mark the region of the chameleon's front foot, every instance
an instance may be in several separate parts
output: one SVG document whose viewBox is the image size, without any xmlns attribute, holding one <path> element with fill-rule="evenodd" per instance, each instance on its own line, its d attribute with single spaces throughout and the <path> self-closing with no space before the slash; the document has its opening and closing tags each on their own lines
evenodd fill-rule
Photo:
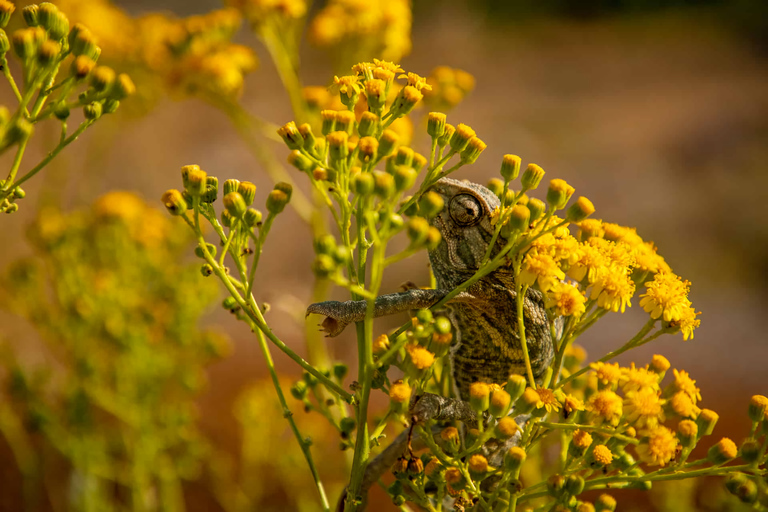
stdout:
<svg viewBox="0 0 768 512">
<path fill-rule="evenodd" d="M 349 313 L 344 310 L 349 309 L 344 305 L 347 303 L 336 301 L 324 301 L 326 302 L 314 303 L 307 307 L 306 315 L 315 314 L 323 315 L 326 317 L 320 325 L 321 331 L 325 333 L 327 337 L 334 337 L 340 334 L 349 323 L 353 320 L 349 318 Z"/>
</svg>

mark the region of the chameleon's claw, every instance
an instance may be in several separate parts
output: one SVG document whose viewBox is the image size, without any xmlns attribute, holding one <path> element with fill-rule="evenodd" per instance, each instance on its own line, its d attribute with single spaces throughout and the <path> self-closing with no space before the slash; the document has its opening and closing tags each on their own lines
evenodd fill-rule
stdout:
<svg viewBox="0 0 768 512">
<path fill-rule="evenodd" d="M 321 331 L 325 333 L 327 337 L 334 337 L 340 334 L 349 323 L 333 312 L 334 305 L 342 304 L 336 301 L 327 301 L 327 302 L 311 304 L 307 309 L 306 316 L 313 314 L 318 314 L 326 316 L 322 323 L 318 325 L 321 327 Z"/>
</svg>

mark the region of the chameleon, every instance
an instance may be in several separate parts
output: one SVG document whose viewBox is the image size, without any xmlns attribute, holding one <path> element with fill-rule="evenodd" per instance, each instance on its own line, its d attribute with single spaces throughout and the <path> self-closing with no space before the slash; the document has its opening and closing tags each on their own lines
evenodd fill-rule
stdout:
<svg viewBox="0 0 768 512">
<path fill-rule="evenodd" d="M 503 266 L 478 281 L 449 301 L 446 314 L 453 325 L 454 340 L 449 354 L 458 400 L 427 394 L 421 396 L 412 404 L 410 413 L 414 422 L 423 422 L 430 419 L 472 421 L 476 418 L 468 403 L 470 385 L 478 381 L 504 385 L 511 374 L 525 374 L 526 371 L 517 323 L 517 309 L 513 270 Z M 479 267 L 493 238 L 492 214 L 501 205 L 498 197 L 484 186 L 442 177 L 429 189 L 442 197 L 446 207 L 429 222 L 441 232 L 440 243 L 428 252 L 430 264 L 437 283 L 436 289 L 414 289 L 376 297 L 374 316 L 389 315 L 411 310 L 431 307 L 472 276 Z M 541 292 L 529 289 L 525 296 L 523 308 L 527 346 L 534 377 L 538 380 L 550 365 L 554 353 L 549 322 Z M 340 334 L 347 324 L 364 320 L 366 301 L 329 301 L 311 304 L 306 314 L 321 314 L 327 317 L 323 325 L 326 335 L 332 337 Z M 401 450 L 397 439 L 369 465 L 369 471 L 375 473 L 382 467 Z M 491 257 L 503 248 L 505 240 L 498 238 L 491 252 Z"/>
</svg>

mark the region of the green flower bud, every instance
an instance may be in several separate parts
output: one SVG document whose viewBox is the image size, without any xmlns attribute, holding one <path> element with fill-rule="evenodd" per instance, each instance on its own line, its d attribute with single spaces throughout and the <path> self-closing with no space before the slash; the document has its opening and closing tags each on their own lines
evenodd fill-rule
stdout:
<svg viewBox="0 0 768 512">
<path fill-rule="evenodd" d="M 11 145 L 24 142 L 30 138 L 34 130 L 34 126 L 23 118 L 18 118 L 14 123 L 7 128 L 7 130 L 3 136 L 3 147 L 7 147 Z"/>
<path fill-rule="evenodd" d="M 187 181 L 186 192 L 192 197 L 201 197 L 206 192 L 207 178 L 207 173 L 199 168 L 190 168 L 187 173 Z"/>
<path fill-rule="evenodd" d="M 361 137 L 374 137 L 378 130 L 380 121 L 378 116 L 372 112 L 366 112 L 362 113 L 361 119 L 358 125 L 358 132 Z"/>
<path fill-rule="evenodd" d="M 739 500 L 746 504 L 753 504 L 757 501 L 758 495 L 758 491 L 757 486 L 753 480 L 747 479 L 745 482 L 738 486 L 734 494 L 739 498 Z"/>
<path fill-rule="evenodd" d="M 34 31 L 30 29 L 21 29 L 14 32 L 11 39 L 14 51 L 19 58 L 23 62 L 35 56 L 37 44 Z"/>
<path fill-rule="evenodd" d="M 569 185 L 568 183 L 561 179 L 552 179 L 550 183 L 547 194 L 547 203 L 556 210 L 564 208 L 574 191 L 574 188 Z"/>
<path fill-rule="evenodd" d="M 89 29 L 80 24 L 75 24 L 70 31 L 68 39 L 72 53 L 77 56 L 86 56 L 90 58 L 94 61 L 98 60 L 98 58 L 101 52 L 100 48 L 97 46 L 95 38 Z"/>
<path fill-rule="evenodd" d="M 344 111 L 336 111 L 336 119 L 335 130 L 343 132 L 347 134 L 348 136 L 352 134 L 354 126 L 356 121 L 354 112 L 346 110 Z"/>
<path fill-rule="evenodd" d="M 37 54 L 38 62 L 41 66 L 45 67 L 53 63 L 59 55 L 61 51 L 61 45 L 55 41 L 47 40 L 40 47 Z"/>
<path fill-rule="evenodd" d="M 85 118 L 89 120 L 95 120 L 99 118 L 102 114 L 102 106 L 100 102 L 92 102 L 84 107 L 83 110 Z"/>
<path fill-rule="evenodd" d="M 461 151 L 460 156 L 461 161 L 465 164 L 474 164 L 480 155 L 487 147 L 487 146 L 482 140 L 477 137 L 472 137 L 469 141 L 468 145 Z"/>
<path fill-rule="evenodd" d="M 124 73 L 118 75 L 109 94 L 110 99 L 121 100 L 136 93 L 136 87 L 129 76 Z"/>
<path fill-rule="evenodd" d="M 526 205 L 530 213 L 529 223 L 530 222 L 532 223 L 542 217 L 546 210 L 546 206 L 544 202 L 539 199 L 535 198 L 531 198 Z"/>
<path fill-rule="evenodd" d="M 452 138 L 456 130 L 454 126 L 450 124 L 446 124 L 445 129 L 443 135 L 438 138 L 438 146 L 442 148 L 448 144 Z"/>
<path fill-rule="evenodd" d="M 346 364 L 342 363 L 335 363 L 332 368 L 332 372 L 335 378 L 340 382 L 342 382 L 349 372 L 349 368 Z"/>
<path fill-rule="evenodd" d="M 233 313 L 240 309 L 240 308 L 235 298 L 234 298 L 230 296 L 230 297 L 225 298 L 222 303 L 222 307 L 227 310 Z"/>
<path fill-rule="evenodd" d="M 345 159 L 349 155 L 348 140 L 348 134 L 344 131 L 335 131 L 325 136 L 329 146 L 329 155 L 332 162 L 337 162 Z"/>
<path fill-rule="evenodd" d="M 379 141 L 378 155 L 380 159 L 381 158 L 386 157 L 392 154 L 399 139 L 399 136 L 393 131 L 387 128 L 382 134 Z"/>
<path fill-rule="evenodd" d="M 527 206 L 518 204 L 513 207 L 512 208 L 510 217 L 507 223 L 507 225 L 511 231 L 524 231 L 528 229 L 530 218 L 530 211 Z"/>
<path fill-rule="evenodd" d="M 449 143 L 452 150 L 456 152 L 461 152 L 468 146 L 471 139 L 476 136 L 475 131 L 465 124 L 460 124 L 456 127 L 455 131 L 451 137 Z"/>
<path fill-rule="evenodd" d="M 218 194 L 218 178 L 213 176 L 208 176 L 206 179 L 206 191 L 201 198 L 202 202 L 210 204 L 216 201 Z"/>
<path fill-rule="evenodd" d="M 17 199 L 22 199 L 26 196 L 26 192 L 20 187 L 19 188 L 18 186 L 14 188 L 13 193 L 13 197 Z"/>
<path fill-rule="evenodd" d="M 578 198 L 576 202 L 572 206 L 567 209 L 566 218 L 569 222 L 578 222 L 590 216 L 595 210 L 595 209 L 591 201 L 582 196 Z"/>
<path fill-rule="evenodd" d="M 304 140 L 298 129 L 292 120 L 277 130 L 278 134 L 284 141 L 290 150 L 300 150 L 304 145 Z"/>
<path fill-rule="evenodd" d="M 415 87 L 407 85 L 400 92 L 394 102 L 393 107 L 398 117 L 405 115 L 411 112 L 417 103 L 423 99 L 423 94 Z"/>
<path fill-rule="evenodd" d="M 229 179 L 224 181 L 223 188 L 223 193 L 226 197 L 226 195 L 232 192 L 237 192 L 240 184 L 239 180 L 235 179 Z"/>
<path fill-rule="evenodd" d="M 2 0 L 4 1 L 0 1 L 0 27 L 5 28 L 10 20 L 11 16 L 15 10 L 14 4 L 6 0 Z"/>
<path fill-rule="evenodd" d="M 421 171 L 427 163 L 427 158 L 422 155 L 418 153 L 415 153 L 413 159 L 412 166 L 417 173 Z"/>
<path fill-rule="evenodd" d="M 707 458 L 713 465 L 719 465 L 733 459 L 737 456 L 738 452 L 736 445 L 728 438 L 722 438 L 719 442 L 714 445 L 708 450 Z"/>
<path fill-rule="evenodd" d="M 508 154 L 503 157 L 500 173 L 507 183 L 516 179 L 519 174 L 521 166 L 521 157 L 514 155 Z"/>
<path fill-rule="evenodd" d="M 372 112 L 380 112 L 385 106 L 387 89 L 386 84 L 383 80 L 375 79 L 365 81 L 365 89 L 366 97 L 369 108 Z"/>
<path fill-rule="evenodd" d="M 184 188 L 187 189 L 189 186 L 189 176 L 190 172 L 195 171 L 200 171 L 200 166 L 193 164 L 182 166 L 181 171 L 182 183 Z"/>
<path fill-rule="evenodd" d="M 535 164 L 529 164 L 523 174 L 521 179 L 521 183 L 524 191 L 536 189 L 539 185 L 544 176 L 545 172 L 541 167 Z"/>
<path fill-rule="evenodd" d="M 39 6 L 35 4 L 26 6 L 22 10 L 22 14 L 26 24 L 30 27 L 35 27 L 39 25 L 38 14 L 39 16 Z"/>
<path fill-rule="evenodd" d="M 9 38 L 4 30 L 0 29 L 0 57 L 4 57 L 6 53 L 10 50 L 11 44 Z M 2 9 L 2 4 L 0 4 L 0 9 Z M 0 13 L 1 16 L 1 10 Z"/>
<path fill-rule="evenodd" d="M 373 192 L 374 188 L 374 176 L 370 173 L 359 173 L 353 177 L 352 182 L 352 188 L 355 194 L 362 196 L 368 196 Z"/>
<path fill-rule="evenodd" d="M 46 2 L 39 5 L 38 16 L 38 21 L 42 27 L 46 29 L 52 40 L 59 40 L 68 34 L 69 30 L 69 21 L 65 15 L 52 3 Z"/>
<path fill-rule="evenodd" d="M 91 75 L 90 84 L 97 92 L 104 92 L 110 90 L 114 83 L 116 78 L 116 73 L 112 68 L 105 66 L 97 66 L 93 71 Z"/>
<path fill-rule="evenodd" d="M 247 210 L 247 203 L 241 194 L 237 192 L 232 192 L 224 196 L 223 201 L 224 206 L 234 218 L 242 218 Z"/>
<path fill-rule="evenodd" d="M 505 390 L 510 396 L 513 403 L 517 401 L 521 397 L 527 386 L 527 382 L 525 378 L 521 375 L 513 374 L 509 378 L 505 386 Z"/>
<path fill-rule="evenodd" d="M 567 493 L 573 496 L 577 496 L 583 492 L 585 486 L 585 482 L 583 478 L 579 475 L 572 474 L 567 477 L 565 483 L 565 489 Z"/>
<path fill-rule="evenodd" d="M 387 218 L 389 222 L 392 229 L 396 230 L 401 229 L 404 225 L 404 221 L 402 216 L 396 213 L 391 213 Z M 384 214 L 384 212 L 381 213 Z"/>
<path fill-rule="evenodd" d="M 421 217 L 414 217 L 408 222 L 407 233 L 412 245 L 417 246 L 421 245 L 426 241 L 429 229 L 429 225 L 427 220 Z"/>
<path fill-rule="evenodd" d="M 308 387 L 306 382 L 302 380 L 303 381 L 297 381 L 290 389 L 291 395 L 296 399 L 301 401 L 307 396 L 308 392 Z"/>
<path fill-rule="evenodd" d="M 316 258 L 313 267 L 313 272 L 320 278 L 327 278 L 333 274 L 336 269 L 337 265 L 334 259 L 330 256 L 326 254 L 319 254 Z"/>
<path fill-rule="evenodd" d="M 527 457 L 526 453 L 521 447 L 511 447 L 504 456 L 504 467 L 514 475 L 518 475 L 521 467 Z"/>
<path fill-rule="evenodd" d="M 745 474 L 741 473 L 732 473 L 726 478 L 725 482 L 725 486 L 728 491 L 732 494 L 737 495 L 740 487 L 744 486 L 749 479 Z"/>
<path fill-rule="evenodd" d="M 175 189 L 170 189 L 164 193 L 161 199 L 164 205 L 171 214 L 175 216 L 182 215 L 187 209 L 187 204 L 182 196 L 181 192 Z"/>
<path fill-rule="evenodd" d="M 428 116 L 427 133 L 433 138 L 439 138 L 444 134 L 446 125 L 446 116 L 444 113 L 436 112 L 430 112 Z"/>
<path fill-rule="evenodd" d="M 398 166 L 406 166 L 410 167 L 413 161 L 414 152 L 411 148 L 404 146 L 400 146 L 397 151 L 394 158 L 394 164 Z"/>
<path fill-rule="evenodd" d="M 229 212 L 226 209 L 221 212 L 221 222 L 222 226 L 226 228 L 230 228 L 234 225 L 236 221 Z"/>
<path fill-rule="evenodd" d="M 440 334 L 447 334 L 451 332 L 452 328 L 451 322 L 447 317 L 443 316 L 439 316 L 439 317 L 435 319 L 434 327 L 436 332 Z"/>
<path fill-rule="evenodd" d="M 320 112 L 322 120 L 322 124 L 321 133 L 326 136 L 335 130 L 336 115 L 336 111 L 332 110 L 324 110 Z"/>
<path fill-rule="evenodd" d="M 598 498 L 594 503 L 596 512 L 614 512 L 616 508 L 617 504 L 615 499 L 611 496 L 607 494 L 601 494 Z"/>
<path fill-rule="evenodd" d="M 54 115 L 57 119 L 61 121 L 65 121 L 70 115 L 70 109 L 68 108 L 62 103 L 62 104 L 56 106 L 54 111 Z"/>
<path fill-rule="evenodd" d="M 407 190 L 412 187 L 416 180 L 417 174 L 415 170 L 409 167 L 403 166 L 398 166 L 394 174 L 394 179 L 396 190 L 400 192 Z"/>
<path fill-rule="evenodd" d="M 74 76 L 76 80 L 82 80 L 88 76 L 92 72 L 96 65 L 95 61 L 91 57 L 84 55 L 80 55 L 73 60 L 70 69 L 70 73 Z"/>
<path fill-rule="evenodd" d="M 213 268 L 210 264 L 206 263 L 202 265 L 200 270 L 201 274 L 203 277 L 207 277 L 211 276 L 214 272 Z"/>
<path fill-rule="evenodd" d="M 289 196 L 285 192 L 281 190 L 276 189 L 271 191 L 267 198 L 266 207 L 269 213 L 274 214 L 278 214 L 282 212 L 289 201 Z"/>
<path fill-rule="evenodd" d="M 246 225 L 250 227 L 259 226 L 262 221 L 262 212 L 256 209 L 252 208 L 248 208 L 245 213 L 244 218 Z"/>
<path fill-rule="evenodd" d="M 511 397 L 505 390 L 495 390 L 491 395 L 489 409 L 489 411 L 494 417 L 499 418 L 506 415 L 511 404 Z"/>
<path fill-rule="evenodd" d="M 681 421 L 678 425 L 678 437 L 683 447 L 690 449 L 694 447 L 698 438 L 698 427 L 695 422 L 686 419 Z"/>
<path fill-rule="evenodd" d="M 476 382 L 471 384 L 469 392 L 470 392 L 469 402 L 473 410 L 477 412 L 482 412 L 488 409 L 490 404 L 490 387 L 487 383 L 481 382 Z"/>
<path fill-rule="evenodd" d="M 287 195 L 289 202 L 292 196 L 292 194 L 293 188 L 291 184 L 284 182 L 279 182 L 275 184 L 274 188 L 275 190 L 279 190 L 283 192 Z"/>
<path fill-rule="evenodd" d="M 237 191 L 242 197 L 244 199 L 247 206 L 250 206 L 253 202 L 255 198 L 256 190 L 257 189 L 256 185 L 248 181 L 244 181 L 239 183 Z"/>
<path fill-rule="evenodd" d="M 501 199 L 502 195 L 505 191 L 504 186 L 504 182 L 497 178 L 492 178 L 486 186 L 492 193 Z"/>
<path fill-rule="evenodd" d="M 704 436 L 712 434 L 713 431 L 716 424 L 719 419 L 719 415 L 714 411 L 707 409 L 702 409 L 697 418 L 696 419 L 696 423 L 698 427 L 698 437 L 700 438 Z"/>
<path fill-rule="evenodd" d="M 766 412 L 768 409 L 768 397 L 761 395 L 754 395 L 751 399 L 749 404 L 748 411 L 749 418 L 754 422 L 758 422 L 763 421 L 766 417 Z"/>
<path fill-rule="evenodd" d="M 361 161 L 366 163 L 371 161 L 371 160 L 375 159 L 377 152 L 379 143 L 375 138 L 370 136 L 365 137 L 361 138 L 358 144 L 359 153 Z"/>
<path fill-rule="evenodd" d="M 395 181 L 392 175 L 381 171 L 373 171 L 374 183 L 374 193 L 381 198 L 384 199 L 391 197 L 394 193 L 395 189 Z"/>
<path fill-rule="evenodd" d="M 430 219 L 438 215 L 444 209 L 444 201 L 441 195 L 433 191 L 429 191 L 421 197 L 418 203 L 419 210 L 426 218 Z"/>
<path fill-rule="evenodd" d="M 357 424 L 355 419 L 351 417 L 346 417 L 341 419 L 340 424 L 340 431 L 345 434 L 349 434 L 356 429 Z"/>
<path fill-rule="evenodd" d="M 300 134 L 304 141 L 303 146 L 304 149 L 310 152 L 314 152 L 317 144 L 317 140 L 313 133 L 312 129 L 310 124 L 304 123 L 298 127 L 299 134 Z"/>
<path fill-rule="evenodd" d="M 748 438 L 743 442 L 739 451 L 739 455 L 745 462 L 750 463 L 756 462 L 760 459 L 761 453 L 761 443 L 753 438 Z"/>
</svg>

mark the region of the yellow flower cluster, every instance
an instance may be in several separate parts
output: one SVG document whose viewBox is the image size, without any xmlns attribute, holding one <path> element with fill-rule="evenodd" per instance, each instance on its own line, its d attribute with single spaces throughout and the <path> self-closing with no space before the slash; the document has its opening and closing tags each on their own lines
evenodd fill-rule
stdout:
<svg viewBox="0 0 768 512">
<path fill-rule="evenodd" d="M 598 426 L 611 426 L 624 433 L 632 432 L 632 438 L 636 435 L 640 441 L 636 448 L 640 460 L 651 465 L 665 465 L 676 455 L 679 443 L 676 434 L 663 423 L 674 417 L 678 422 L 678 430 L 685 431 L 693 420 L 714 415 L 711 411 L 700 409 L 696 403 L 702 399 L 695 382 L 685 371 L 673 369 L 674 380 L 662 391 L 661 384 L 669 364 L 665 357 L 656 355 L 651 364 L 644 367 L 637 367 L 633 364 L 627 367 L 601 362 L 592 363 L 588 386 L 585 391 L 585 418 L 588 423 Z"/>
<path fill-rule="evenodd" d="M 152 100 L 166 92 L 178 97 L 193 95 L 209 98 L 235 98 L 242 92 L 245 75 L 257 67 L 256 55 L 247 47 L 231 43 L 231 39 L 241 25 L 241 16 L 237 9 L 228 8 L 179 19 L 166 14 L 152 13 L 136 18 L 131 17 L 119 8 L 104 0 L 73 1 L 63 0 L 59 6 L 70 18 L 89 27 L 111 61 L 119 62 L 122 67 L 127 67 L 141 84 L 140 91 L 146 100 Z"/>
<path fill-rule="evenodd" d="M 690 283 L 674 274 L 651 242 L 644 242 L 634 229 L 592 219 L 588 219 L 578 223 L 577 237 L 572 235 L 566 225 L 535 239 L 525 257 L 521 269 L 520 278 L 523 285 L 536 285 L 546 295 L 546 307 L 552 309 L 557 316 L 580 316 L 592 305 L 614 312 L 625 311 L 636 291 L 636 285 L 644 283 L 647 289 L 642 296 L 640 304 L 654 319 L 661 318 L 670 327 L 679 327 L 685 340 L 693 337 L 693 331 L 700 323 L 688 297 Z M 563 221 L 554 215 L 547 219 L 547 227 L 555 226 Z M 534 225 L 534 233 L 543 227 L 540 222 Z"/>
<path fill-rule="evenodd" d="M 330 0 L 311 22 L 309 28 L 309 40 L 318 46 L 335 49 L 343 61 L 339 62 L 339 69 L 345 69 L 353 63 L 371 59 L 374 55 L 392 61 L 399 61 L 412 50 L 410 35 L 412 20 L 410 4 L 409 0 Z"/>
</svg>

